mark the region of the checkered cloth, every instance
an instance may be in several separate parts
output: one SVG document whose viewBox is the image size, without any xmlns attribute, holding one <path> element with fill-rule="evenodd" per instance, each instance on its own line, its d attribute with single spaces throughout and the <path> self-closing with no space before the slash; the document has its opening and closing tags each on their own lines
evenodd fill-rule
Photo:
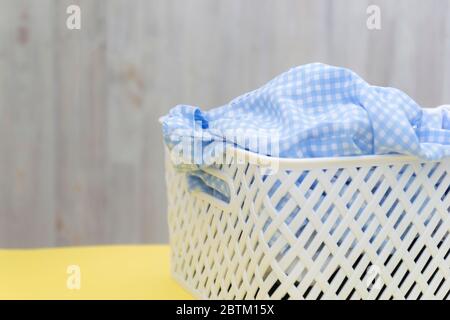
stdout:
<svg viewBox="0 0 450 320">
<path fill-rule="evenodd" d="M 443 106 L 432 109 L 423 109 L 405 93 L 395 88 L 371 86 L 351 70 L 315 63 L 293 68 L 275 78 L 260 88 L 236 98 L 226 105 L 204 112 L 197 107 L 183 105 L 179 105 L 172 109 L 167 116 L 161 118 L 166 145 L 172 150 L 183 145 L 193 146 L 178 153 L 184 158 L 184 164 L 179 164 L 178 168 L 187 170 L 193 178 L 192 187 L 201 185 L 205 192 L 218 191 L 217 181 L 206 178 L 201 168 L 208 163 L 211 148 L 227 144 L 269 156 L 296 158 L 331 157 L 395 153 L 413 155 L 425 160 L 437 160 L 450 156 L 450 106 Z M 222 188 L 219 192 L 227 192 Z"/>
</svg>

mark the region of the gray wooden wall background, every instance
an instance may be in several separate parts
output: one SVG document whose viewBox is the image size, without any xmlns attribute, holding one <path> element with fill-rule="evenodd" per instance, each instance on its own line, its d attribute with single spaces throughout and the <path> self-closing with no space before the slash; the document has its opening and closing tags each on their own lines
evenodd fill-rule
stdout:
<svg viewBox="0 0 450 320">
<path fill-rule="evenodd" d="M 373 84 L 394 86 L 404 90 L 424 106 L 450 103 L 450 2 L 446 0 L 407 0 L 399 1 L 333 0 L 225 0 L 220 1 L 202 0 L 87 0 L 83 1 L 41 0 L 0 0 L 0 247 L 27 247 L 114 243 L 143 243 L 167 241 L 162 145 L 158 118 L 179 102 L 208 108 L 225 103 L 235 96 L 257 87 L 292 66 L 317 61 L 350 67 Z M 66 7 L 71 4 L 80 4 L 82 12 L 82 29 L 74 32 L 66 28 Z M 366 8 L 371 3 L 381 7 L 381 30 L 369 31 L 366 27 Z"/>
</svg>

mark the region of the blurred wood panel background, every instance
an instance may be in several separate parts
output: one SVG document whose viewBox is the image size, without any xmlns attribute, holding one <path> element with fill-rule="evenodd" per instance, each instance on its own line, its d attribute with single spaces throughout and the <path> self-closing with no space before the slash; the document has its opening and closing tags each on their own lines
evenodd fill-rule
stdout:
<svg viewBox="0 0 450 320">
<path fill-rule="evenodd" d="M 183 103 L 209 108 L 225 103 L 236 96 L 259 86 L 292 66 L 317 61 L 352 68 L 372 84 L 399 87 L 425 106 L 433 106 L 450 102 L 450 2 L 446 0 L 367 1 L 363 0 L 245 0 L 210 1 L 206 0 L 87 0 L 83 1 L 39 0 L 0 0 L 0 247 L 29 247 L 92 244 L 167 242 L 162 137 L 157 119 L 176 104 Z M 77 3 L 81 8 L 82 30 L 67 30 L 66 25 L 66 7 Z M 382 30 L 367 30 L 368 4 L 380 5 Z"/>
</svg>

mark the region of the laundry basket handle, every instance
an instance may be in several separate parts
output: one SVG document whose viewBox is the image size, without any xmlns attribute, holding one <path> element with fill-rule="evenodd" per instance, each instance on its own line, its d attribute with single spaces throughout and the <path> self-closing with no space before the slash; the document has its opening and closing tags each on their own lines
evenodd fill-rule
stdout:
<svg viewBox="0 0 450 320">
<path fill-rule="evenodd" d="M 229 201 L 227 202 L 211 195 L 200 190 L 192 191 L 196 196 L 211 203 L 225 211 L 229 211 L 234 209 L 235 203 L 235 192 L 234 188 L 233 179 L 221 170 L 216 168 L 208 167 L 202 169 L 204 172 L 221 180 L 228 185 L 229 193 Z"/>
</svg>

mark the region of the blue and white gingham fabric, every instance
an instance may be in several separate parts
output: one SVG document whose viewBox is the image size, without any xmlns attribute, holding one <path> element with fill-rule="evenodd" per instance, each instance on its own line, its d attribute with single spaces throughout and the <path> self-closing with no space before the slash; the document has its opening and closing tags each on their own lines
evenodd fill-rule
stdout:
<svg viewBox="0 0 450 320">
<path fill-rule="evenodd" d="M 271 156 L 295 158 L 330 157 L 396 153 L 412 155 L 425 160 L 437 160 L 450 156 L 450 106 L 443 106 L 432 109 L 424 109 L 402 91 L 394 88 L 371 86 L 351 70 L 315 63 L 293 68 L 275 78 L 260 88 L 236 98 L 226 105 L 205 112 L 194 106 L 180 105 L 175 107 L 165 116 L 161 118 L 166 145 L 172 149 L 187 139 L 193 145 L 201 146 L 203 151 L 197 154 L 184 152 L 185 164 L 177 167 L 189 171 L 193 188 L 198 185 L 215 190 L 219 188 L 215 182 L 203 174 L 201 169 L 205 165 L 210 149 L 214 146 L 226 144 Z M 243 137 L 272 138 L 276 137 L 276 148 L 271 147 L 262 149 L 260 144 Z M 221 190 L 225 195 L 227 190 Z"/>
</svg>

